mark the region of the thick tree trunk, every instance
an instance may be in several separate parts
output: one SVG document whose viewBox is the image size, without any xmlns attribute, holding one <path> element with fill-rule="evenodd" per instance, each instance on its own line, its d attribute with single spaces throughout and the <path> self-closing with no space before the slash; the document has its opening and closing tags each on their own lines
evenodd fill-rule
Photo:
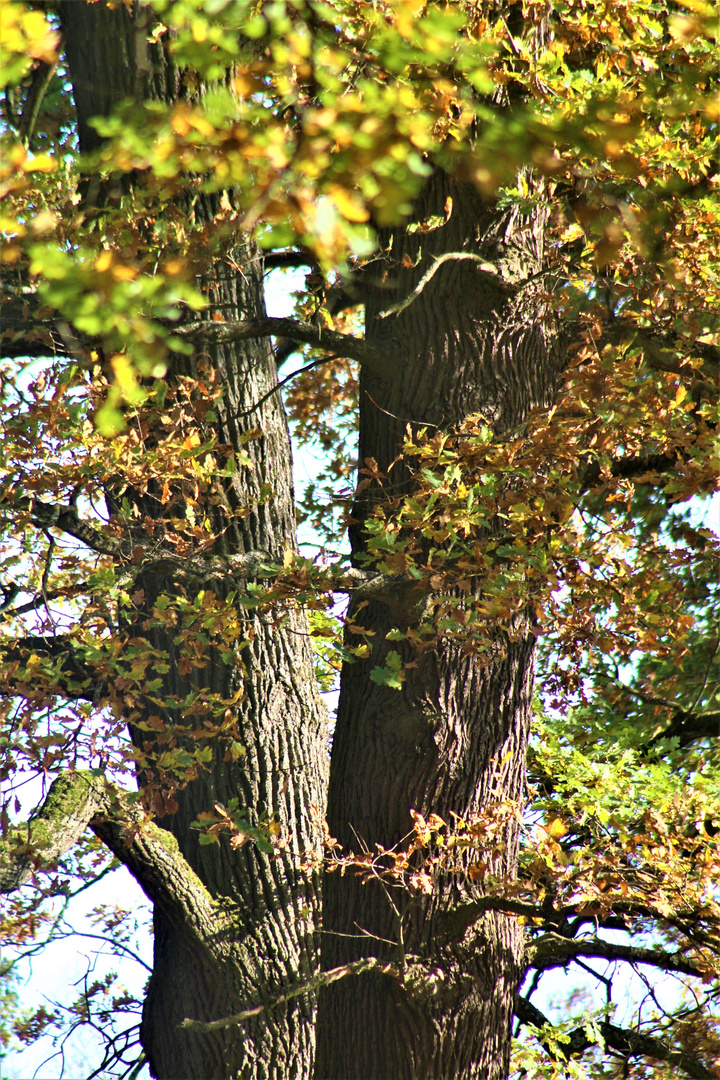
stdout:
<svg viewBox="0 0 720 1080">
<path fill-rule="evenodd" d="M 320 907 L 316 881 L 299 870 L 300 854 L 316 845 L 310 808 L 324 806 L 327 755 L 325 712 L 317 691 L 305 618 L 292 611 L 282 627 L 240 613 L 249 643 L 230 665 L 210 641 L 190 674 L 180 674 L 183 651 L 177 628 L 146 627 L 159 595 L 179 592 L 172 580 L 148 573 L 137 580 L 145 595 L 131 631 L 171 662 L 155 702 L 137 693 L 128 714 L 134 743 L 148 754 L 146 777 L 164 783 L 158 759 L 164 749 L 210 745 L 214 756 L 189 785 L 173 793 L 179 809 L 159 822 L 175 836 L 182 854 L 225 916 L 214 925 L 206 920 L 207 940 L 203 940 L 158 899 L 154 909 L 154 964 L 143 1015 L 141 1038 L 153 1075 L 160 1078 L 301 1077 L 311 1074 L 314 1046 L 314 1002 L 302 996 L 239 1027 L 206 1033 L 180 1028 L 183 1019 L 212 1020 L 249 1008 L 310 977 L 318 966 L 315 921 Z M 177 358 L 167 376 L 171 392 L 179 376 L 197 377 L 210 366 L 219 376 L 222 393 L 215 409 L 218 419 L 203 430 L 251 458 L 252 468 L 240 468 L 226 484 L 216 508 L 202 508 L 213 517 L 219 534 L 213 554 L 223 556 L 261 550 L 282 561 L 283 551 L 295 548 L 295 519 L 289 434 L 279 395 L 274 395 L 259 409 L 251 409 L 276 383 L 275 363 L 268 340 L 202 348 L 198 357 Z M 161 46 L 149 46 L 142 8 L 130 15 L 125 5 L 63 3 L 61 14 L 83 150 L 98 144 L 90 118 L 108 113 L 123 97 L 154 98 L 171 102 L 183 92 L 180 75 Z M 226 319 L 264 318 L 262 261 L 254 247 L 242 247 L 226 262 L 220 259 L 198 284 Z M 251 843 L 233 850 L 226 839 L 203 847 L 191 823 L 217 803 L 227 806 L 236 797 L 253 823 L 262 812 L 279 817 L 287 847 L 277 858 L 266 857 Z M 238 699 L 222 737 L 199 743 L 193 735 L 212 714 L 211 703 Z M 138 494 L 141 521 L 149 514 L 160 523 L 154 539 L 133 530 L 134 542 L 152 547 L 179 498 L 169 504 Z M 156 715 L 178 730 L 169 743 L 155 747 L 144 723 Z M 212 202 L 193 202 L 193 213 L 212 216 Z M 227 752 L 232 741 L 246 749 L 237 761 Z M 178 708 L 158 708 L 157 699 L 177 700 Z M 262 436 L 243 442 L 243 434 L 259 428 Z M 161 434 L 150 430 L 146 439 L 155 446 Z"/>
<path fill-rule="evenodd" d="M 177 1032 L 185 1017 L 210 1020 L 233 1014 L 312 976 L 317 964 L 314 922 L 320 910 L 316 883 L 299 871 L 300 855 L 318 842 L 312 831 L 311 808 L 324 805 L 327 758 L 325 713 L 317 692 L 305 618 L 291 610 L 283 627 L 272 626 L 272 618 L 246 618 L 244 633 L 250 642 L 230 667 L 212 646 L 203 654 L 204 666 L 182 678 L 176 665 L 183 655 L 172 634 L 157 631 L 149 638 L 153 647 L 172 661 L 163 692 L 181 702 L 195 692 L 201 701 L 215 695 L 228 702 L 241 693 L 227 737 L 213 741 L 213 760 L 186 789 L 176 794 L 179 810 L 161 821 L 177 838 L 181 851 L 214 897 L 225 897 L 236 911 L 237 945 L 226 962 L 209 970 L 206 959 L 187 951 L 183 929 L 171 924 L 155 909 L 155 959 L 143 1019 L 142 1038 L 157 1076 L 283 1077 L 294 1071 L 305 1077 L 313 1066 L 314 1010 L 311 1002 L 300 1000 L 284 1009 L 272 1010 L 238 1028 L 201 1037 L 195 1032 Z M 284 550 L 295 547 L 289 442 L 281 403 L 276 395 L 259 414 L 246 417 L 245 428 L 258 423 L 264 435 L 244 446 L 254 462 L 226 494 L 243 515 L 224 522 L 222 554 L 264 550 L 281 562 Z M 266 342 L 249 342 L 246 347 L 214 347 L 204 351 L 221 375 L 225 393 L 217 406 L 217 439 L 239 448 L 242 429 L 235 417 L 264 396 L 277 379 L 271 354 Z M 226 806 L 237 797 L 254 825 L 262 811 L 279 816 L 287 849 L 280 858 L 268 858 L 252 843 L 233 851 L 227 842 L 202 846 L 191 823 L 218 803 Z M 237 319 L 263 316 L 261 295 L 240 295 L 237 282 L 224 273 L 214 282 L 214 294 Z M 164 716 L 170 726 L 202 728 L 203 714 L 185 720 L 177 709 Z M 143 580 L 148 608 L 158 592 L 172 592 L 172 581 Z M 229 738 L 246 748 L 239 761 L 226 760 Z M 259 488 L 262 483 L 273 485 L 274 496 L 263 501 Z M 150 702 L 145 711 L 159 712 Z M 253 263 L 244 263 L 246 277 Z"/>
<path fill-rule="evenodd" d="M 541 303 L 531 287 L 512 293 L 479 269 L 477 259 L 447 259 L 413 301 L 398 314 L 382 317 L 382 313 L 412 292 L 438 256 L 458 253 L 495 264 L 505 283 L 518 284 L 538 272 L 542 263 L 543 214 L 527 219 L 490 210 L 475 191 L 435 174 L 414 213 L 418 222 L 442 213 L 451 196 L 452 212 L 446 226 L 426 234 L 395 230 L 382 237 L 389 288 L 376 289 L 367 306 L 367 339 L 389 357 L 386 377 L 362 374 L 360 459 L 374 458 L 383 474 L 396 456 L 408 423 L 448 428 L 478 411 L 500 432 L 521 423 L 531 407 L 550 403 L 558 373 L 558 348 Z M 387 632 L 414 619 L 411 611 L 393 614 L 386 605 L 370 604 L 356 618 L 374 633 L 371 658 L 345 666 L 332 754 L 328 817 L 330 831 L 347 849 L 391 847 L 412 831 L 411 809 L 452 820 L 453 811 L 464 819 L 501 799 L 522 800 L 533 685 L 534 639 L 529 616 L 521 615 L 498 641 L 499 656 L 485 667 L 449 642 L 404 660 L 416 660 L 400 691 L 375 684 L 368 675 L 398 643 L 385 641 Z M 365 973 L 336 982 L 320 993 L 317 1077 L 498 1080 L 507 1074 L 514 1000 L 523 968 L 524 934 L 512 918 L 488 913 L 456 940 L 451 934 L 448 913 L 475 895 L 467 882 L 446 880 L 434 896 L 398 900 L 400 918 L 379 883 L 335 873 L 325 880 L 323 964 L 328 969 L 371 954 L 402 965 L 402 956 L 417 958 L 425 975 L 417 979 Z M 490 860 L 490 874 L 514 874 L 517 851 L 517 825 L 507 826 L 504 852 Z M 368 487 L 354 514 L 361 524 L 372 502 L 407 482 L 396 465 L 383 492 Z M 353 542 L 356 553 L 364 547 L 360 525 Z"/>
</svg>

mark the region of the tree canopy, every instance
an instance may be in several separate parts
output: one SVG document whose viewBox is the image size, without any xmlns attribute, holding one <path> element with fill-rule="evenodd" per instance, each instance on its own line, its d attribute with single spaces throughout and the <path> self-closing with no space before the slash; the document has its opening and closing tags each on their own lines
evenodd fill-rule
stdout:
<svg viewBox="0 0 720 1080">
<path fill-rule="evenodd" d="M 477 0 L 105 0 L 10 3 L 2 8 L 1 470 L 0 732 L 2 937 L 18 957 L 52 928 L 52 902 L 123 862 L 154 904 L 155 956 L 137 1047 L 124 1031 L 128 1002 L 100 1006 L 110 1039 L 102 1075 L 234 1077 L 717 1077 L 720 946 L 720 533 L 709 516 L 720 481 L 720 62 L 718 9 L 703 0 Z M 565 1003 L 562 1023 L 541 1008 L 545 974 L 569 967 L 596 980 L 595 999 Z M 291 266 L 306 271 L 293 318 L 267 317 L 265 275 Z M 62 1028 L 63 1019 L 44 1010 L 0 1027 L 0 1042 Z M 292 448 L 321 450 L 323 465 L 295 506 Z M 647 988 L 633 1021 L 616 1017 L 618 985 L 632 969 Z M 34 777 L 39 804 L 26 821 L 16 795 Z M 320 691 L 340 687 L 332 738 Z M 108 986 L 95 988 L 76 1016 L 90 1023 Z M 671 994 L 656 994 L 658 973 L 675 981 Z M 297 548 L 296 522 L 317 545 Z"/>
</svg>

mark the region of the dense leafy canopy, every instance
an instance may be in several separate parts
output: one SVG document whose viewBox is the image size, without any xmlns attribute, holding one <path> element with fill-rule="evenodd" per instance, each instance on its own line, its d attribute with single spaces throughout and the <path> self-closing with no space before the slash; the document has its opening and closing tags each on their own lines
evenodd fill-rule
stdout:
<svg viewBox="0 0 720 1080">
<path fill-rule="evenodd" d="M 416 615 L 369 678 L 400 690 L 414 659 L 448 637 L 482 662 L 492 662 L 518 613 L 531 607 L 540 645 L 539 688 L 525 807 L 501 799 L 479 820 L 416 817 L 405 843 L 389 852 L 324 850 L 325 863 L 411 892 L 431 893 L 439 876 L 458 873 L 483 886 L 483 902 L 526 920 L 531 971 L 608 960 L 669 971 L 679 986 L 671 1005 L 643 1004 L 635 1045 L 612 1033 L 613 1010 L 602 1000 L 516 1050 L 517 1075 L 708 1076 L 720 1056 L 715 987 L 720 961 L 720 616 L 720 539 L 708 524 L 720 472 L 720 272 L 718 11 L 701 0 L 689 2 L 426 3 L 421 0 L 153 0 L 137 25 L 151 44 L 166 42 L 186 87 L 180 101 L 128 99 L 96 125 L 93 147 L 81 155 L 53 6 L 3 7 L 2 298 L 2 709 L 3 836 L 28 844 L 12 830 L 14 783 L 83 767 L 131 789 L 136 769 L 145 777 L 141 803 L 156 814 L 172 814 L 176 793 L 202 771 L 221 742 L 230 761 L 247 751 L 232 739 L 235 701 L 199 688 L 181 701 L 158 697 L 145 748 L 125 735 L 128 714 L 160 692 L 170 661 L 124 630 L 144 603 L 135 581 L 141 567 L 171 568 L 183 587 L 156 599 L 149 628 L 174 629 L 182 676 L 203 668 L 208 641 L 219 644 L 227 664 L 240 662 L 257 614 L 280 625 L 296 604 L 309 610 L 321 684 L 331 688 L 341 661 L 369 655 L 370 643 L 357 606 L 350 624 L 338 619 L 333 597 L 359 586 L 416 589 Z M 567 363 L 555 404 L 516 427 L 489 406 L 450 431 L 409 423 L 395 466 L 411 479 L 388 499 L 376 462 L 354 460 L 359 365 L 382 365 L 361 341 L 357 283 L 379 267 L 385 228 L 402 224 L 421 236 L 442 228 L 453 213 L 416 221 L 413 202 L 435 168 L 477 186 L 488 203 L 524 217 L 547 208 L 546 261 L 539 284 L 566 339 Z M 212 427 L 221 386 L 209 362 L 201 379 L 163 380 L 170 357 L 224 332 L 228 341 L 273 334 L 279 361 L 304 349 L 304 368 L 283 388 L 296 442 L 324 452 L 323 470 L 306 492 L 300 510 L 318 538 L 317 555 L 262 561 L 254 578 L 240 572 L 230 592 L 197 587 L 200 563 L 240 509 L 223 501 L 222 480 L 251 469 L 251 458 L 217 440 Z M 232 323 L 199 285 L 214 260 L 241 249 L 254 236 L 272 265 L 309 265 L 294 321 Z M 5 910 L 4 937 L 22 951 L 44 934 L 44 898 L 98 873 L 103 850 L 89 840 L 58 873 L 44 873 Z M 254 844 L 271 853 L 285 842 L 272 805 L 257 817 L 239 802 L 206 807 L 195 823 L 204 843 Z M 519 872 L 513 881 L 492 876 L 488 849 L 510 815 L 524 822 Z M 373 499 L 363 564 L 351 582 L 344 539 L 355 496 Z M 478 278 L 518 292 L 494 263 L 475 261 Z M 168 716 L 194 717 L 194 750 L 178 738 Z M 15 1034 L 29 1041 L 53 1016 L 18 1019 Z M 608 1049 L 566 1064 L 567 1046 L 579 1053 L 601 1041 Z M 519 1019 L 540 1027 L 545 1019 L 529 1003 Z M 438 259 L 404 304 L 432 285 Z M 49 638 L 72 645 L 72 653 L 44 648 Z M 116 509 L 108 520 L 103 508 L 110 485 Z M 143 498 L 158 511 L 137 521 Z M 106 193 L 87 208 L 91 183 Z M 274 498 L 267 483 L 252 498 Z"/>
</svg>

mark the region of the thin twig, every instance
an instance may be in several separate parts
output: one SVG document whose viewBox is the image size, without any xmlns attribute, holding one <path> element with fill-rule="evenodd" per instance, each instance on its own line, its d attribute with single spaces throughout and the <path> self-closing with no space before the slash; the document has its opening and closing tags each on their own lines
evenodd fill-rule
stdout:
<svg viewBox="0 0 720 1080">
<path fill-rule="evenodd" d="M 479 270 L 498 287 L 509 293 L 517 291 L 517 287 L 503 281 L 495 266 L 474 253 L 466 252 L 451 252 L 438 257 L 433 256 L 434 262 L 411 293 L 406 297 L 379 314 L 376 318 L 383 319 L 393 315 L 398 315 L 417 299 L 438 270 L 440 266 L 449 261 L 469 260 L 478 265 Z"/>
<path fill-rule="evenodd" d="M 259 408 L 271 397 L 290 381 L 297 376 L 326 363 L 338 358 L 338 354 L 334 353 L 330 355 L 313 361 L 291 373 L 278 383 L 258 401 L 248 408 L 238 413 L 234 414 L 233 419 L 237 419 L 248 415 Z"/>
<path fill-rule="evenodd" d="M 294 998 L 314 991 L 348 976 L 368 971 L 375 971 L 398 978 L 400 974 L 395 966 L 369 957 L 318 974 L 307 981 L 263 1003 L 230 1016 L 209 1022 L 198 1021 L 187 1018 L 180 1025 L 183 1029 L 203 1032 L 221 1030 L 231 1027 L 262 1014 L 265 1010 L 279 1006 Z"/>
</svg>

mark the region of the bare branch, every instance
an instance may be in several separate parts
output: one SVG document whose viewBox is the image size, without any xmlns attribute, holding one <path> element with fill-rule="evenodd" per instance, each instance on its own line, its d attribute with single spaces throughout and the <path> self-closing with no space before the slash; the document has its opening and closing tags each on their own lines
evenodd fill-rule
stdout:
<svg viewBox="0 0 720 1080">
<path fill-rule="evenodd" d="M 7 620 L 26 614 L 51 601 L 62 599 L 69 599 L 86 591 L 83 586 L 76 586 L 72 588 L 36 593 L 29 601 L 12 608 L 0 604 L 0 618 Z M 10 587 L 0 586 L 11 598 L 10 603 L 21 592 L 20 588 L 13 583 Z"/>
<path fill-rule="evenodd" d="M 236 414 L 236 418 L 247 416 L 258 409 L 271 397 L 278 392 L 289 382 L 298 376 L 306 372 L 331 361 L 337 358 L 335 354 L 331 354 L 327 356 L 308 363 L 301 368 L 291 373 L 278 382 L 274 387 L 260 398 L 256 403 Z M 279 363 L 277 356 L 275 361 Z"/>
<path fill-rule="evenodd" d="M 105 533 L 80 518 L 76 506 L 53 503 L 44 503 L 34 497 L 29 498 L 24 496 L 16 497 L 6 495 L 0 499 L 0 506 L 21 513 L 28 513 L 32 523 L 42 529 L 56 528 L 74 537 L 96 552 L 118 558 L 122 558 L 130 553 L 126 545 L 114 540 Z"/>
<path fill-rule="evenodd" d="M 483 277 L 486 281 L 507 294 L 515 294 L 518 290 L 518 286 L 504 281 L 495 265 L 486 261 L 474 253 L 457 251 L 444 254 L 438 257 L 432 256 L 434 261 L 415 288 L 408 296 L 394 304 L 377 316 L 382 319 L 399 314 L 409 306 L 421 293 L 442 265 L 449 261 L 469 260 L 473 265 L 476 273 Z"/>
</svg>

